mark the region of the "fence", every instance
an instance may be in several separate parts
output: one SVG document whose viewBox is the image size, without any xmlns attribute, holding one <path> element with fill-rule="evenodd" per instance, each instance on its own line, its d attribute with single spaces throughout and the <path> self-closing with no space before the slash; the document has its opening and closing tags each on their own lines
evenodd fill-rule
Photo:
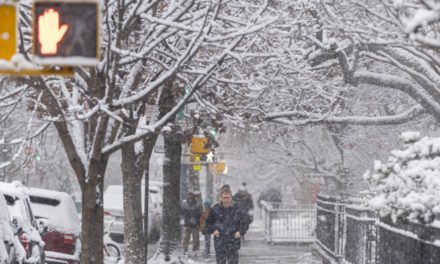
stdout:
<svg viewBox="0 0 440 264">
<path fill-rule="evenodd" d="M 283 204 L 269 203 L 262 201 L 262 218 L 264 222 L 264 225 L 266 241 L 271 243 L 290 242 L 299 242 L 303 243 L 315 241 L 316 217 L 316 209 L 312 206 L 303 206 L 299 207 L 289 206 Z"/>
<path fill-rule="evenodd" d="M 317 233 L 316 244 L 322 256 L 331 262 L 336 263 L 365 264 L 392 264 L 396 263 L 403 264 L 429 264 L 440 263 L 440 229 L 435 227 L 409 223 L 404 223 L 395 224 L 383 219 L 379 219 L 373 212 L 365 207 L 362 203 L 350 201 L 340 201 L 329 197 L 319 196 L 317 203 Z"/>
</svg>

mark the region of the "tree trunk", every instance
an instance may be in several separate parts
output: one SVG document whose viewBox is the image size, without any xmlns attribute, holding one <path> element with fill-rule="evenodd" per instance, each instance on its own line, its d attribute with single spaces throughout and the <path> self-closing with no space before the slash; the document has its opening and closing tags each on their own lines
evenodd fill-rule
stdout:
<svg viewBox="0 0 440 264">
<path fill-rule="evenodd" d="M 124 216 L 124 242 L 126 250 L 125 251 L 125 263 L 130 264 L 144 264 L 145 258 L 143 247 L 144 243 L 143 230 L 142 203 L 141 186 L 142 174 L 139 170 L 135 153 L 134 144 L 126 144 L 121 148 L 122 152 L 122 161 L 121 165 L 123 177 L 123 194 Z M 149 195 L 147 191 L 146 196 Z"/>
<path fill-rule="evenodd" d="M 350 193 L 350 190 L 347 189 L 350 180 L 345 173 L 346 173 L 346 170 L 344 169 L 345 165 L 344 158 L 344 151 L 342 148 L 342 144 L 341 137 L 343 136 L 345 128 L 348 126 L 346 125 L 340 125 L 337 124 L 333 125 L 327 125 L 328 130 L 330 131 L 332 135 L 331 136 L 338 151 L 341 159 L 341 163 L 339 169 L 338 168 L 339 174 L 338 176 L 342 181 L 343 182 L 335 181 L 335 183 L 337 186 L 337 190 L 339 195 L 343 197 Z"/>
<path fill-rule="evenodd" d="M 183 136 L 178 126 L 173 125 L 169 125 L 171 129 L 163 132 L 165 152 L 165 157 L 163 167 L 164 198 L 163 203 L 161 237 L 158 248 L 150 263 L 160 263 L 181 264 L 186 262 L 180 242 L 181 233 L 180 228 L 180 178 L 181 156 Z M 160 97 L 159 106 L 160 116 L 169 112 L 175 104 L 175 90 L 180 89 L 173 79 L 167 82 L 164 86 L 162 93 Z M 169 121 L 171 124 L 175 119 L 175 115 Z"/>
<path fill-rule="evenodd" d="M 94 264 L 103 264 L 103 188 L 104 176 L 108 158 L 102 156 L 103 160 L 94 162 L 90 167 L 88 175 L 88 180 L 87 184 L 82 185 L 82 199 L 83 203 L 82 212 L 82 242 L 81 263 Z"/>
<path fill-rule="evenodd" d="M 174 263 L 185 263 L 185 259 L 183 253 L 180 242 L 180 169 L 181 147 L 181 136 L 176 133 L 177 131 L 175 131 L 164 133 L 165 159 L 163 166 L 164 184 L 164 197 L 163 212 L 162 233 L 158 250 L 152 260 L 152 263 L 161 263 L 165 262 Z"/>
<path fill-rule="evenodd" d="M 148 137 L 143 140 L 144 146 L 145 156 L 146 162 L 145 167 L 144 178 L 145 182 L 144 189 L 145 194 L 149 194 L 149 176 L 150 170 L 149 161 L 154 148 L 154 146 L 157 140 L 158 134 L 156 133 L 152 134 Z M 144 215 L 143 223 L 144 233 L 143 232 L 144 238 L 144 251 L 145 257 L 147 260 L 148 252 L 148 244 L 150 241 L 150 235 L 152 234 L 148 234 L 148 225 L 149 223 L 148 218 L 148 214 L 146 213 Z M 145 195 L 144 200 L 144 212 L 148 212 L 149 212 L 149 195 Z"/>
</svg>

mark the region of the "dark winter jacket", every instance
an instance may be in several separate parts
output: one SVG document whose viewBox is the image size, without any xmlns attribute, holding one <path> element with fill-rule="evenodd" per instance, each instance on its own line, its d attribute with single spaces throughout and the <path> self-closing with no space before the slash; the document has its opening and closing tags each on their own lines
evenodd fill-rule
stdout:
<svg viewBox="0 0 440 264">
<path fill-rule="evenodd" d="M 201 203 L 196 200 L 192 200 L 191 202 L 184 200 L 181 206 L 181 211 L 184 221 L 184 226 L 186 227 L 195 228 L 199 226 L 200 222 L 200 217 L 203 211 L 203 208 Z"/>
<path fill-rule="evenodd" d="M 245 220 L 241 212 L 236 204 L 234 204 L 230 207 L 226 208 L 219 204 L 215 204 L 212 208 L 210 214 L 206 220 L 206 224 L 208 227 L 208 232 L 212 234 L 217 229 L 220 233 L 219 237 L 214 237 L 214 245 L 216 251 L 223 251 L 238 250 L 240 247 L 240 243 L 241 239 L 234 238 L 234 235 L 238 230 L 242 236 L 248 231 L 249 225 Z"/>
<path fill-rule="evenodd" d="M 241 212 L 247 219 L 249 224 L 252 223 L 253 219 L 253 215 L 252 215 L 254 207 L 252 196 L 246 191 L 239 190 L 235 195 L 234 194 L 233 200 L 238 206 Z"/>
</svg>

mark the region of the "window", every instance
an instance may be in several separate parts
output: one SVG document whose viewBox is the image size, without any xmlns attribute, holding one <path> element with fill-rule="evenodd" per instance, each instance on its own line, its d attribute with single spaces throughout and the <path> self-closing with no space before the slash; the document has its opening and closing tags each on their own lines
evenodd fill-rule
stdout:
<svg viewBox="0 0 440 264">
<path fill-rule="evenodd" d="M 30 199 L 32 203 L 45 204 L 45 205 L 58 206 L 60 203 L 60 201 L 56 199 L 49 198 L 36 196 L 30 196 Z"/>
<path fill-rule="evenodd" d="M 9 206 L 13 206 L 15 203 L 15 198 L 9 195 L 7 195 L 5 194 L 4 196 L 7 202 L 8 207 Z"/>
</svg>

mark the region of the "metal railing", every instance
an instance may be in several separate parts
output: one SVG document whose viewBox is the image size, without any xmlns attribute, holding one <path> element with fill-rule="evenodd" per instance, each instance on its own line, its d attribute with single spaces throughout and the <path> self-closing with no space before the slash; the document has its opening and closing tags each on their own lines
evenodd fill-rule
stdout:
<svg viewBox="0 0 440 264">
<path fill-rule="evenodd" d="M 317 231 L 316 244 L 322 256 L 334 263 L 357 264 L 390 264 L 394 263 L 405 264 L 429 264 L 440 263 L 440 243 L 435 242 L 440 240 L 440 228 L 412 223 L 393 223 L 388 220 L 379 218 L 376 214 L 361 203 L 352 201 L 341 201 L 329 197 L 319 196 L 317 203 Z"/>
<path fill-rule="evenodd" d="M 262 219 L 264 222 L 265 237 L 267 242 L 271 243 L 290 242 L 299 242 L 303 243 L 315 241 L 316 215 L 316 210 L 314 206 L 291 206 L 275 203 L 268 203 L 262 200 Z"/>
</svg>

